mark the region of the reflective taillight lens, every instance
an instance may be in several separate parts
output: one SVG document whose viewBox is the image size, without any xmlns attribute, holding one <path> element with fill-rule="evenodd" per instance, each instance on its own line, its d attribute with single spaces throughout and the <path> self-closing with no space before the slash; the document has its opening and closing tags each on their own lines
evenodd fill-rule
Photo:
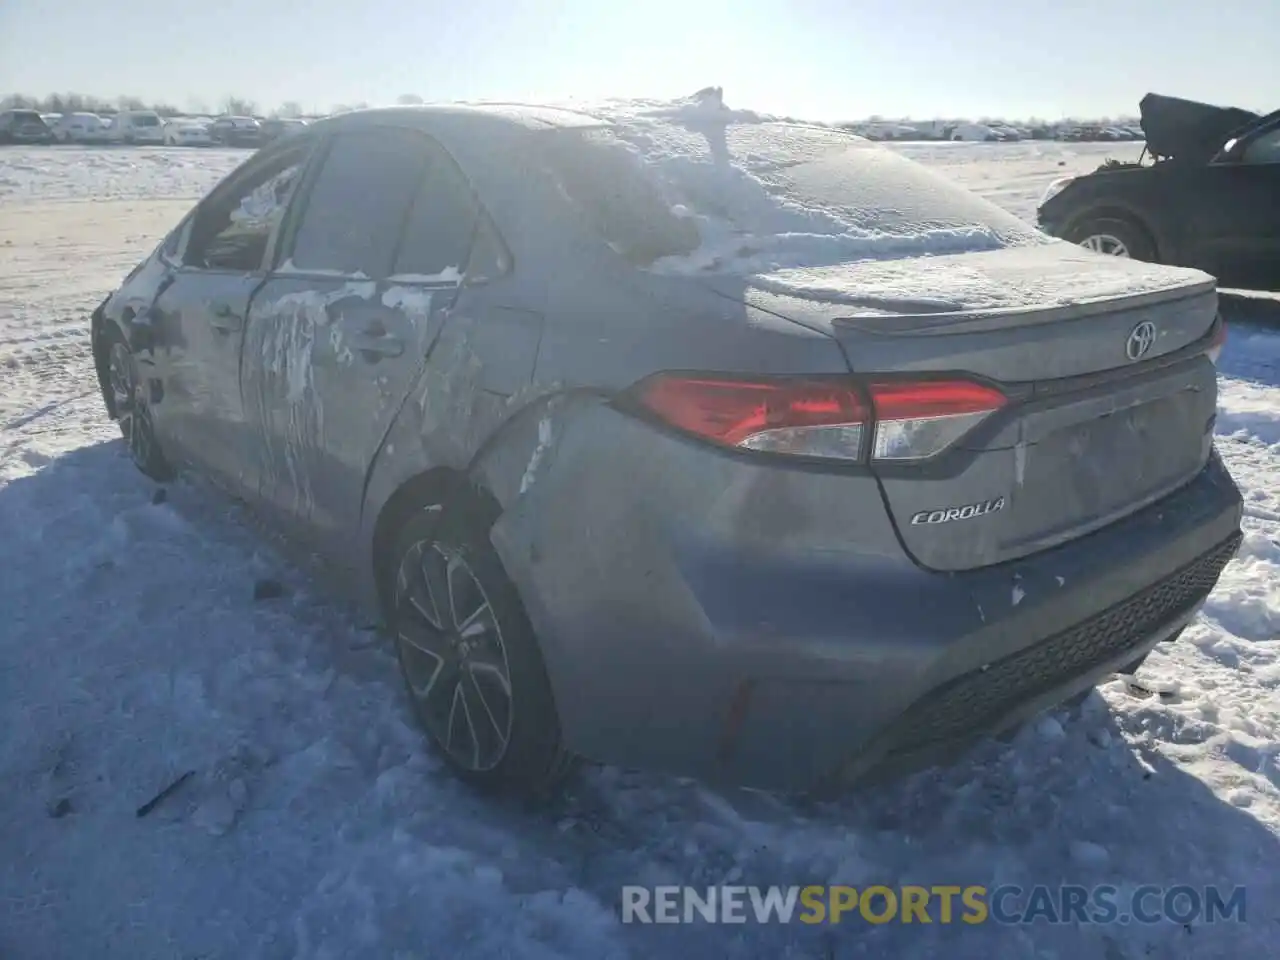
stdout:
<svg viewBox="0 0 1280 960">
<path fill-rule="evenodd" d="M 1219 318 L 1217 328 L 1211 341 L 1207 352 L 1212 362 L 1216 365 L 1227 338 L 1227 327 L 1224 319 Z"/>
<path fill-rule="evenodd" d="M 631 394 L 645 409 L 673 427 L 721 445 L 764 452 L 833 460 L 862 461 L 869 455 L 872 460 L 908 462 L 926 459 L 944 451 L 1007 401 L 996 389 L 966 380 L 880 381 L 861 383 L 847 377 L 742 379 L 727 377 L 659 374 L 639 383 Z"/>
<path fill-rule="evenodd" d="M 906 461 L 926 459 L 946 449 L 1005 404 L 1006 398 L 998 390 L 978 383 L 960 380 L 872 383 L 868 386 L 875 417 L 875 429 L 872 456 L 875 460 Z"/>
</svg>

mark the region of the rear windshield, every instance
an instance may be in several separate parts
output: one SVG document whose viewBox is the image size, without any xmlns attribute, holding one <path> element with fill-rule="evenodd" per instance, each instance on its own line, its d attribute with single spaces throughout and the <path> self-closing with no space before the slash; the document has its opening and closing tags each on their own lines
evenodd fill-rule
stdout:
<svg viewBox="0 0 1280 960">
<path fill-rule="evenodd" d="M 160 125 L 159 117 L 155 115 L 134 115 L 131 120 L 132 124 L 139 127 L 156 126 Z"/>
<path fill-rule="evenodd" d="M 15 110 L 12 115 L 14 120 L 20 122 L 33 122 L 43 124 L 44 121 L 41 115 L 35 111 Z"/>
<path fill-rule="evenodd" d="M 718 123 L 694 129 L 686 123 L 624 123 L 605 129 L 563 129 L 548 136 L 540 154 L 563 196 L 604 240 L 633 262 L 684 271 L 755 272 L 766 269 L 997 249 L 1007 246 L 1048 242 L 1034 227 L 923 167 L 889 150 L 836 129 L 781 122 Z"/>
</svg>

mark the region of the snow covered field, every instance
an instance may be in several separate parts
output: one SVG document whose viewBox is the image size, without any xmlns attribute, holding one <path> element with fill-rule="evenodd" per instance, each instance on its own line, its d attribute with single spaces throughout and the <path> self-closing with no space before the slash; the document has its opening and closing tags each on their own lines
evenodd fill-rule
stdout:
<svg viewBox="0 0 1280 960">
<path fill-rule="evenodd" d="M 1280 420 L 1280 335 L 1237 322 L 1223 357 L 1218 442 L 1247 498 L 1246 541 L 1199 620 L 1180 643 L 1156 651 L 1141 675 L 1145 692 L 1112 682 L 1078 709 L 1047 717 L 1009 743 L 985 743 L 959 765 L 823 805 L 801 805 L 611 769 L 587 771 L 554 808 L 522 809 L 476 798 L 445 775 L 412 725 L 388 646 L 352 611 L 329 600 L 226 500 L 187 480 L 169 487 L 165 502 L 131 465 L 98 397 L 87 346 L 87 313 L 199 196 L 246 155 L 238 151 L 62 149 L 0 151 L 0 879 L 0 958 L 200 958 L 657 958 L 1043 957 L 1061 960 L 1273 956 L 1280 951 Z M 616 916 L 622 884 L 686 884 L 1172 884 L 1248 886 L 1246 923 L 1016 927 L 948 925 L 624 926 Z M 1136 152 L 1135 144 L 899 144 L 901 149 L 1027 218 L 1049 180 Z M 254 580 L 269 575 L 285 583 L 283 598 L 254 602 Z M 144 818 L 136 810 L 188 771 L 191 775 Z M 1229 301 L 1228 311 L 1271 309 L 1273 300 Z"/>
</svg>

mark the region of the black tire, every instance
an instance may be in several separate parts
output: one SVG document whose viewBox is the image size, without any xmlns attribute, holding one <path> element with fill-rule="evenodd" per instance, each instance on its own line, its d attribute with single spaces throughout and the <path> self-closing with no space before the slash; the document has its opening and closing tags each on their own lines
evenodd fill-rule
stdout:
<svg viewBox="0 0 1280 960">
<path fill-rule="evenodd" d="M 1067 238 L 1071 242 L 1089 247 L 1091 238 L 1097 238 L 1098 248 L 1106 246 L 1106 239 L 1118 241 L 1126 251 L 1125 255 L 1133 259 L 1149 262 L 1159 262 L 1154 242 L 1143 227 L 1131 220 L 1113 217 L 1087 217 L 1072 227 Z M 1107 249 L 1098 249 L 1104 253 L 1112 253 Z"/>
<path fill-rule="evenodd" d="M 536 637 L 520 599 L 487 535 L 496 515 L 473 497 L 447 510 L 428 508 L 413 513 L 397 535 L 386 569 L 390 572 L 388 620 L 411 707 L 437 753 L 460 779 L 482 790 L 538 799 L 552 793 L 574 766 L 571 756 L 564 752 L 554 697 Z"/>
<path fill-rule="evenodd" d="M 103 386 L 104 402 L 110 415 L 117 421 L 131 458 L 140 471 L 153 480 L 164 482 L 173 478 L 174 470 L 165 456 L 156 438 L 147 393 L 141 381 L 135 356 L 116 328 L 109 325 L 103 339 L 103 364 L 106 374 Z"/>
</svg>

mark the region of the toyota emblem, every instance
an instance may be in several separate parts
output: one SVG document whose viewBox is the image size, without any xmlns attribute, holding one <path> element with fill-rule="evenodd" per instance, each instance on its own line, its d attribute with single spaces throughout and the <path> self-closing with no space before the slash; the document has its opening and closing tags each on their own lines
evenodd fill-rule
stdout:
<svg viewBox="0 0 1280 960">
<path fill-rule="evenodd" d="M 1150 321 L 1143 321 L 1134 327 L 1129 336 L 1126 343 L 1126 354 L 1129 360 L 1135 361 L 1146 355 L 1155 341 L 1157 333 L 1154 323 Z"/>
</svg>

